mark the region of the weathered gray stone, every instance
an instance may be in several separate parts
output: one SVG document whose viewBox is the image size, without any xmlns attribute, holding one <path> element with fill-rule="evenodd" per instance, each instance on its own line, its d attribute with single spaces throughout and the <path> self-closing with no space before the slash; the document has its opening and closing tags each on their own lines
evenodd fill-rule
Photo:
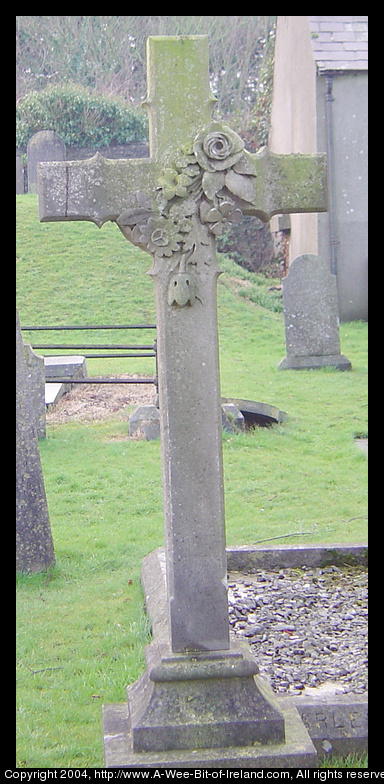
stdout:
<svg viewBox="0 0 384 784">
<path fill-rule="evenodd" d="M 169 649 L 166 578 L 164 549 L 160 548 L 143 559 L 142 580 L 154 641 L 146 650 L 147 668 L 141 679 L 128 688 L 128 703 L 103 706 L 104 746 L 106 767 L 218 767 L 222 768 L 313 767 L 316 763 L 315 749 L 294 705 L 288 700 L 278 701 L 266 682 L 257 675 L 257 665 L 252 660 L 246 647 L 232 641 L 230 651 L 195 653 L 192 657 L 181 654 L 172 654 Z"/>
<path fill-rule="evenodd" d="M 240 769 L 285 768 L 300 769 L 317 767 L 317 759 L 316 750 L 302 721 L 295 706 L 286 700 L 281 707 L 285 728 L 285 742 L 273 744 L 256 744 L 252 746 L 237 746 L 173 750 L 162 752 L 134 752 L 132 745 L 132 736 L 127 703 L 103 706 L 104 748 L 105 764 L 106 768 L 116 768 L 205 769 L 215 768 L 224 769 L 231 768 Z"/>
<path fill-rule="evenodd" d="M 168 645 L 154 641 L 146 650 L 146 671 L 140 680 L 127 688 L 132 734 L 133 750 L 137 752 L 165 751 L 180 749 L 251 746 L 255 743 L 284 743 L 284 719 L 269 691 L 266 696 L 263 679 L 256 679 L 258 667 L 246 648 L 242 651 L 238 645 L 227 652 L 196 653 L 192 659 L 186 659 L 183 654 L 171 654 Z"/>
<path fill-rule="evenodd" d="M 304 694 L 298 698 L 292 698 L 320 756 L 328 753 L 345 755 L 349 754 L 366 752 L 368 748 L 368 704 L 367 697 L 353 694 L 347 695 L 334 695 L 327 698 L 314 696 L 309 697 Z"/>
<path fill-rule="evenodd" d="M 34 572 L 47 569 L 55 564 L 55 558 L 45 491 L 38 446 L 38 441 L 35 417 L 32 406 L 30 390 L 19 321 L 16 314 L 16 368 L 17 376 L 16 425 L 17 468 L 16 475 L 16 571 Z"/>
<path fill-rule="evenodd" d="M 368 559 L 368 546 L 359 544 L 307 545 L 283 545 L 275 546 L 263 544 L 255 546 L 240 546 L 227 548 L 228 571 L 255 572 L 261 569 L 275 569 L 306 566 L 311 567 L 323 567 L 331 565 L 367 565 Z"/>
<path fill-rule="evenodd" d="M 24 354 L 26 362 L 28 379 L 32 406 L 35 416 L 38 437 L 46 437 L 46 421 L 45 398 L 44 389 L 45 385 L 44 358 L 36 353 L 32 348 L 30 344 L 24 344 Z"/>
<path fill-rule="evenodd" d="M 287 413 L 280 410 L 275 406 L 261 402 L 241 399 L 226 399 L 222 398 L 223 403 L 235 405 L 242 415 L 244 419 L 244 423 L 245 427 L 260 426 L 268 426 L 280 423 L 287 419 Z"/>
<path fill-rule="evenodd" d="M 47 382 L 50 378 L 59 377 L 70 377 L 79 378 L 86 377 L 87 375 L 86 361 L 84 356 L 78 355 L 68 355 L 64 356 L 48 356 L 44 357 L 45 378 Z"/>
<path fill-rule="evenodd" d="M 221 404 L 222 414 L 222 426 L 224 431 L 231 432 L 236 432 L 240 430 L 244 430 L 245 426 L 245 422 L 244 417 L 242 413 L 239 409 L 234 403 L 227 402 Z"/>
<path fill-rule="evenodd" d="M 279 369 L 308 369 L 329 366 L 333 366 L 340 370 L 351 370 L 351 364 L 347 358 L 340 353 L 338 304 L 336 277 L 330 272 L 326 263 L 316 255 L 306 254 L 295 259 L 290 266 L 288 274 L 283 281 L 283 299 L 286 345 L 286 357 L 279 363 Z"/>
<path fill-rule="evenodd" d="M 129 419 L 129 435 L 132 437 L 148 440 L 155 440 L 160 437 L 160 418 L 159 409 L 155 406 L 145 405 L 137 408 L 131 415 Z"/>
<path fill-rule="evenodd" d="M 159 409 L 155 406 L 144 405 L 137 408 L 129 417 L 129 436 L 145 440 L 155 440 L 160 437 L 160 414 Z M 233 404 L 229 403 L 225 403 L 221 405 L 222 415 L 222 427 L 225 432 L 236 432 L 244 429 L 244 417 L 240 410 Z"/>
<path fill-rule="evenodd" d="M 55 131 L 46 130 L 37 133 L 29 140 L 27 150 L 28 192 L 37 193 L 37 164 L 42 161 L 64 161 L 66 156 L 65 143 Z"/>
<path fill-rule="evenodd" d="M 24 164 L 22 155 L 16 153 L 16 194 L 24 194 L 25 190 L 24 177 Z"/>
</svg>

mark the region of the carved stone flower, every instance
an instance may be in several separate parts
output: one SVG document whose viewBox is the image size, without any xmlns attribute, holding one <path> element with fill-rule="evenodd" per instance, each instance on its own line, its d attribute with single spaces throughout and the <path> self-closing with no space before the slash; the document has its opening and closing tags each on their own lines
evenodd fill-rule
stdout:
<svg viewBox="0 0 384 784">
<path fill-rule="evenodd" d="M 231 168 L 240 158 L 244 148 L 244 144 L 241 138 L 231 129 L 227 125 L 214 124 L 210 132 L 203 131 L 199 133 L 195 139 L 193 146 L 193 150 L 196 158 L 201 168 L 211 173 Z"/>
<path fill-rule="evenodd" d="M 212 207 L 208 202 L 203 201 L 200 207 L 200 216 L 203 223 L 207 223 L 211 232 L 216 236 L 220 235 L 232 225 L 242 220 L 243 215 L 241 210 L 230 200 L 224 200 L 216 207 Z"/>
<path fill-rule="evenodd" d="M 172 168 L 166 168 L 159 179 L 159 187 L 163 190 L 163 195 L 167 201 L 176 196 L 184 198 L 188 195 L 188 189 L 193 182 L 197 167 L 191 166 L 186 166 L 185 170 L 181 173 Z"/>
<path fill-rule="evenodd" d="M 135 226 L 131 234 L 131 241 L 148 252 L 159 257 L 170 257 L 174 251 L 179 251 L 183 238 L 174 222 L 162 216 L 155 216 L 148 219 L 146 223 Z"/>
<path fill-rule="evenodd" d="M 203 171 L 202 182 L 202 188 L 205 195 L 210 201 L 214 201 L 215 198 L 224 187 L 233 195 L 245 201 L 252 202 L 255 196 L 255 172 L 248 153 L 244 149 L 244 144 L 241 138 L 231 129 L 225 125 L 214 124 L 210 132 L 203 131 L 199 133 L 195 140 L 193 147 L 195 157 Z"/>
</svg>

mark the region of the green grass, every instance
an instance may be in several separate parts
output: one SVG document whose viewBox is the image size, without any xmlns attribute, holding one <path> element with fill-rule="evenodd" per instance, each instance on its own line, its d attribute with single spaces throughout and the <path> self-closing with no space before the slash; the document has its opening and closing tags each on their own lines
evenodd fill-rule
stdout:
<svg viewBox="0 0 384 784">
<path fill-rule="evenodd" d="M 49 574 L 17 576 L 18 641 L 17 766 L 22 767 L 103 767 L 101 703 L 125 701 L 125 687 L 142 673 L 149 632 L 140 585 L 140 564 L 144 555 L 163 543 L 160 442 L 127 441 L 127 424 L 120 414 L 108 421 L 88 424 L 74 423 L 49 427 L 40 448 L 57 563 Z M 277 427 L 223 437 L 226 505 L 227 544 L 238 545 L 293 534 L 281 543 L 365 543 L 367 532 L 367 460 L 354 443 L 355 434 L 367 434 L 367 324 L 359 322 L 340 325 L 341 351 L 352 361 L 352 373 L 325 369 L 317 371 L 277 371 L 277 366 L 285 352 L 284 327 L 276 293 L 267 291 L 271 282 L 263 280 L 248 281 L 248 273 L 223 256 L 218 289 L 222 396 L 247 398 L 272 404 L 289 413 L 287 421 Z M 17 300 L 21 324 L 155 323 L 153 283 L 146 273 L 151 265 L 151 258 L 129 244 L 112 223 L 100 229 L 90 223 L 38 224 L 36 196 L 18 196 L 17 267 Z M 132 372 L 153 374 L 153 360 L 89 360 L 90 374 Z M 262 293 L 261 305 L 246 293 L 258 290 Z M 91 332 L 80 339 L 97 343 L 101 338 Z M 55 341 L 68 342 L 68 335 L 55 334 Z"/>
</svg>

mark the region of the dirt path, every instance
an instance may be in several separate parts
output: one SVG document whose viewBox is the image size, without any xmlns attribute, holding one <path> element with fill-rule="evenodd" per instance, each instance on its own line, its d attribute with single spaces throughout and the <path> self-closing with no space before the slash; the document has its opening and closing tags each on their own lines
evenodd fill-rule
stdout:
<svg viewBox="0 0 384 784">
<path fill-rule="evenodd" d="M 64 394 L 56 404 L 47 410 L 47 424 L 58 424 L 70 421 L 99 421 L 114 417 L 121 414 L 122 418 L 126 419 L 129 409 L 141 405 L 153 405 L 155 400 L 155 388 L 153 384 L 89 384 L 81 385 L 75 384 L 69 393 Z M 122 374 L 117 376 L 111 376 L 111 378 L 137 378 L 137 375 Z"/>
</svg>

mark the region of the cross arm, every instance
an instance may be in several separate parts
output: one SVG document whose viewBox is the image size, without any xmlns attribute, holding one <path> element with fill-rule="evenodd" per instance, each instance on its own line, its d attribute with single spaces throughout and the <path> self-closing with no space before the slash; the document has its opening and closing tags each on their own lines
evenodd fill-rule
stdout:
<svg viewBox="0 0 384 784">
<path fill-rule="evenodd" d="M 248 173 L 257 177 L 253 180 L 255 196 L 250 205 L 243 208 L 243 214 L 255 215 L 264 221 L 268 221 L 274 214 L 289 213 L 324 212 L 328 210 L 327 181 L 327 166 L 325 153 L 310 154 L 275 154 L 264 147 L 255 154 L 245 153 L 248 163 Z"/>
<path fill-rule="evenodd" d="M 151 196 L 156 180 L 155 163 L 150 159 L 116 160 L 107 159 L 97 152 L 93 157 L 87 160 L 59 162 L 39 163 L 38 170 L 39 219 L 41 222 L 67 220 L 86 220 L 94 222 L 100 227 L 105 221 L 116 219 L 128 204 L 133 191 L 142 191 Z"/>
</svg>

